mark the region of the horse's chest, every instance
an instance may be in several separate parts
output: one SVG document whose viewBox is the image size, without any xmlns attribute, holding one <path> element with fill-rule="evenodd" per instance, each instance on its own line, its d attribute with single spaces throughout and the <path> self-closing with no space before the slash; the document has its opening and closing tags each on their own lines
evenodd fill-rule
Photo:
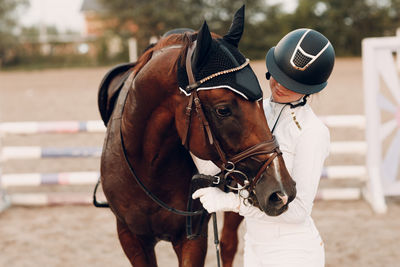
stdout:
<svg viewBox="0 0 400 267">
<path fill-rule="evenodd" d="M 169 212 L 164 210 L 159 210 L 161 211 L 150 214 L 143 211 L 136 212 L 132 211 L 130 216 L 127 219 L 127 223 L 130 229 L 133 234 L 142 235 L 149 235 L 153 236 L 158 239 L 170 241 L 171 237 L 176 235 L 184 231 L 185 221 L 185 217 L 175 215 Z"/>
</svg>

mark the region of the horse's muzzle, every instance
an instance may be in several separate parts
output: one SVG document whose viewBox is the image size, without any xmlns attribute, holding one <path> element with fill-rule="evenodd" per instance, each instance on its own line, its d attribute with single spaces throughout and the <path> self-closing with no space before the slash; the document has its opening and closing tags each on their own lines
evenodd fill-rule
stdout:
<svg viewBox="0 0 400 267">
<path fill-rule="evenodd" d="M 255 191 L 257 199 L 260 209 L 270 216 L 277 216 L 281 214 L 287 210 L 290 202 L 295 198 L 296 194 L 295 182 L 291 179 L 287 182 L 289 182 L 286 186 L 280 183 L 275 183 L 266 177 L 263 177 L 260 181 L 255 187 Z"/>
</svg>

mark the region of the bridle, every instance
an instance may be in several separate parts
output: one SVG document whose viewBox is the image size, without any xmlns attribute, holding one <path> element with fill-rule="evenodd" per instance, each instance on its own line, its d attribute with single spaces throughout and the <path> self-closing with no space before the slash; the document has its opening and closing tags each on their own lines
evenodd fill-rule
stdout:
<svg viewBox="0 0 400 267">
<path fill-rule="evenodd" d="M 191 58 L 196 46 L 196 41 L 194 41 L 187 51 L 186 58 L 186 68 L 189 84 L 186 88 L 186 92 L 190 93 L 188 103 L 185 112 L 185 126 L 182 139 L 182 143 L 189 151 L 189 133 L 193 104 L 197 114 L 206 133 L 207 138 L 209 142 L 216 150 L 222 163 L 218 166 L 223 171 L 218 178 L 222 177 L 226 180 L 230 177 L 238 183 L 237 187 L 228 186 L 230 189 L 239 191 L 241 198 L 248 199 L 250 195 L 263 173 L 277 156 L 281 154 L 278 143 L 275 137 L 273 136 L 272 140 L 265 141 L 250 147 L 243 151 L 229 158 L 226 155 L 218 141 L 215 137 L 205 114 L 202 108 L 201 102 L 198 93 L 199 86 L 203 83 L 217 76 L 241 70 L 249 64 L 248 58 L 241 66 L 215 73 L 198 81 L 195 80 L 192 69 Z M 249 179 L 246 174 L 236 168 L 236 164 L 248 158 L 262 154 L 271 154 L 267 161 L 263 164 L 253 179 Z"/>
<path fill-rule="evenodd" d="M 195 107 L 196 111 L 207 134 L 209 143 L 214 146 L 219 155 L 222 164 L 219 166 L 222 171 L 220 175 L 224 180 L 231 176 L 236 182 L 239 187 L 229 187 L 233 190 L 238 190 L 243 199 L 249 199 L 250 194 L 254 189 L 263 172 L 281 152 L 274 136 L 271 140 L 262 142 L 251 147 L 229 158 L 227 158 L 218 141 L 214 136 L 212 132 L 208 121 L 204 113 L 197 91 L 198 87 L 205 81 L 217 76 L 239 70 L 248 64 L 248 61 L 238 67 L 213 74 L 199 81 L 195 81 L 191 67 L 191 59 L 195 46 L 195 42 L 188 49 L 186 57 L 186 69 L 189 81 L 188 89 L 191 92 L 186 110 L 186 123 L 182 143 L 188 149 L 188 143 L 190 123 L 193 104 Z M 170 206 L 155 195 L 151 191 L 136 174 L 132 165 L 128 158 L 128 153 L 125 144 L 121 128 L 122 124 L 120 124 L 119 129 L 122 149 L 124 158 L 133 177 L 141 188 L 152 200 L 165 209 L 178 215 L 191 216 L 202 214 L 204 210 L 190 211 L 183 211 Z M 250 180 L 246 174 L 236 168 L 236 164 L 245 159 L 262 154 L 272 154 L 268 160 L 262 165 L 254 179 Z M 119 116 L 122 116 L 129 89 L 134 83 L 136 73 L 132 73 L 121 90 L 119 98 L 118 111 Z M 236 177 L 240 175 L 243 179 Z M 220 176 L 217 176 L 218 180 L 220 180 Z M 172 47 L 177 49 L 177 46 Z"/>
<path fill-rule="evenodd" d="M 196 43 L 195 41 L 188 49 L 186 57 L 186 67 L 189 83 L 186 89 L 190 92 L 189 100 L 186 109 L 186 115 L 184 133 L 182 140 L 182 144 L 188 148 L 190 122 L 193 104 L 206 132 L 209 143 L 214 146 L 222 163 L 219 167 L 224 171 L 220 174 L 226 181 L 230 176 L 238 183 L 238 188 L 230 187 L 233 190 L 237 190 L 242 198 L 249 201 L 250 194 L 254 189 L 263 172 L 281 152 L 278 144 L 274 136 L 271 140 L 262 142 L 251 147 L 233 156 L 228 159 L 218 141 L 213 134 L 208 121 L 204 113 L 197 90 L 201 84 L 208 80 L 218 76 L 240 70 L 249 64 L 248 60 L 240 66 L 213 74 L 199 81 L 195 81 L 191 66 L 191 59 Z M 122 150 L 125 161 L 133 177 L 136 181 L 141 189 L 155 202 L 166 210 L 175 214 L 188 217 L 197 215 L 204 214 L 204 209 L 193 211 L 187 211 L 176 209 L 160 199 L 154 194 L 150 190 L 136 174 L 132 165 L 128 158 L 127 152 L 121 128 L 122 124 L 119 124 L 119 130 Z M 261 167 L 253 180 L 249 180 L 246 174 L 236 169 L 236 164 L 243 160 L 259 154 L 272 154 L 266 162 Z M 129 89 L 134 83 L 134 79 L 137 73 L 132 73 L 121 90 L 119 98 L 118 113 L 121 117 L 125 104 Z M 212 214 L 214 230 L 214 243 L 216 247 L 217 259 L 217 266 L 220 266 L 219 243 L 217 221 L 216 212 Z M 99 180 L 95 188 L 93 202 L 97 207 L 109 207 L 108 203 L 98 203 L 95 197 L 97 187 L 101 181 Z M 187 219 L 187 232 L 191 229 Z M 236 178 L 239 174 L 243 179 Z M 221 177 L 217 177 L 219 181 Z"/>
</svg>

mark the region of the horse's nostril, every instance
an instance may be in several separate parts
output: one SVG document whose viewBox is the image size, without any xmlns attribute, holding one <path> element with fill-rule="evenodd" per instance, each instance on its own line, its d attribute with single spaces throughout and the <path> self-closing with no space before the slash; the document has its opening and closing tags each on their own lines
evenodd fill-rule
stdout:
<svg viewBox="0 0 400 267">
<path fill-rule="evenodd" d="M 269 203 L 274 206 L 279 208 L 287 204 L 288 202 L 288 197 L 285 193 L 281 192 L 273 192 L 269 198 Z"/>
<path fill-rule="evenodd" d="M 286 205 L 288 201 L 288 196 L 286 194 L 279 192 L 275 194 L 277 194 L 277 195 L 281 200 L 284 206 L 285 205 Z"/>
</svg>

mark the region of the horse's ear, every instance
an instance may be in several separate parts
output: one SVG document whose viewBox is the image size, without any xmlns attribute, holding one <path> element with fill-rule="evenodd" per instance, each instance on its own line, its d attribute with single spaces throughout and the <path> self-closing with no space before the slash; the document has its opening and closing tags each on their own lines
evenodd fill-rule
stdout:
<svg viewBox="0 0 400 267">
<path fill-rule="evenodd" d="M 197 38 L 197 42 L 195 50 L 193 54 L 192 66 L 196 69 L 200 69 L 200 68 L 203 63 L 203 62 L 207 60 L 208 56 L 207 56 L 211 47 L 212 41 L 211 33 L 210 32 L 207 24 L 205 20 L 201 28 L 198 33 Z"/>
<path fill-rule="evenodd" d="M 230 28 L 228 32 L 223 38 L 225 41 L 231 44 L 236 47 L 238 47 L 238 45 L 244 30 L 244 25 L 245 5 L 244 5 L 238 10 L 237 10 L 235 14 Z"/>
</svg>

